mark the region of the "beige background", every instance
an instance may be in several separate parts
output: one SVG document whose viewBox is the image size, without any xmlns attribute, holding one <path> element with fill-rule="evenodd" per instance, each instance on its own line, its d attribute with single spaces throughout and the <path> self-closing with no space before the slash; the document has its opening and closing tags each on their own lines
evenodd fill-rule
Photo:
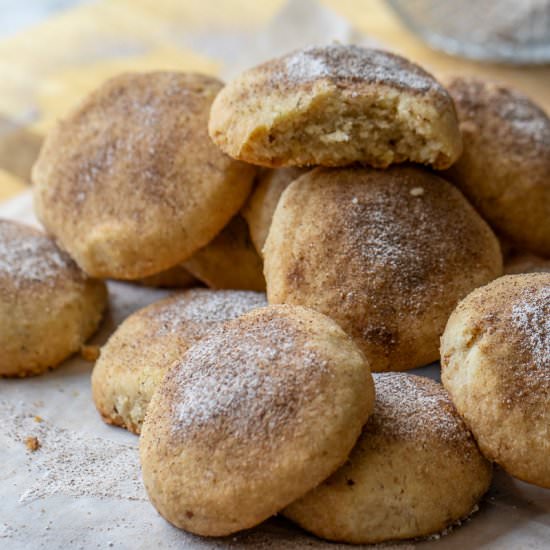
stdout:
<svg viewBox="0 0 550 550">
<path fill-rule="evenodd" d="M 243 51 L 262 52 L 270 56 L 264 31 L 284 8 L 285 0 L 98 0 L 69 9 L 0 42 L 0 201 L 11 197 L 25 189 L 29 179 L 29 171 L 44 135 L 59 116 L 87 92 L 111 75 L 128 70 L 173 69 L 202 71 L 227 76 L 227 65 L 235 67 L 244 63 Z M 436 73 L 447 72 L 473 73 L 510 83 L 522 90 L 550 111 L 550 67 L 524 68 L 475 63 L 433 51 L 402 26 L 389 7 L 381 0 L 320 0 L 320 4 L 353 25 L 356 30 L 380 44 L 402 53 Z M 312 0 L 293 2 L 302 6 L 301 17 L 306 19 L 296 28 L 299 33 L 308 27 L 307 15 L 311 10 Z"/>
</svg>

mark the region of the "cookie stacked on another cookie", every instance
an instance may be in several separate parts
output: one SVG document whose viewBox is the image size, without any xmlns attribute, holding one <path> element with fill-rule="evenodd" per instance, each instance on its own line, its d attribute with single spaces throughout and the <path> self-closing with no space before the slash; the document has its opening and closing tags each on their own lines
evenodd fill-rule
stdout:
<svg viewBox="0 0 550 550">
<path fill-rule="evenodd" d="M 49 135 L 34 170 L 36 210 L 48 231 L 85 271 L 96 276 L 183 286 L 194 284 L 193 276 L 212 288 L 187 290 L 129 316 L 103 348 L 92 377 L 93 398 L 103 419 L 139 434 L 144 483 L 155 508 L 174 525 L 198 534 L 220 536 L 248 528 L 279 512 L 322 537 L 350 542 L 373 542 L 434 534 L 470 514 L 490 483 L 491 469 L 467 427 L 471 426 L 483 452 L 523 478 L 547 485 L 547 468 L 527 477 L 524 447 L 506 455 L 486 433 L 481 417 L 491 405 L 479 400 L 479 411 L 465 398 L 460 376 L 477 364 L 456 365 L 461 354 L 451 347 L 469 306 L 460 306 L 449 322 L 444 341 L 444 381 L 458 408 L 439 384 L 405 374 L 377 374 L 375 399 L 371 371 L 407 370 L 439 359 L 439 339 L 457 302 L 502 274 L 502 257 L 497 237 L 459 190 L 434 171 L 453 168 L 462 151 L 461 132 L 452 97 L 430 74 L 400 56 L 356 46 L 333 45 L 303 49 L 253 68 L 223 88 L 217 79 L 201 75 L 165 72 L 119 76 L 95 91 Z M 86 279 L 98 296 L 81 307 L 101 309 L 102 284 Z M 489 308 L 480 323 L 506 308 L 484 296 Z M 534 304 L 523 301 L 516 317 L 530 320 Z M 535 303 L 536 317 L 547 313 L 545 289 Z M 539 419 L 540 395 L 529 402 Z M 536 181 L 534 196 L 545 197 L 545 188 Z M 507 370 L 499 376 L 521 384 Z"/>
<path fill-rule="evenodd" d="M 213 101 L 209 124 L 210 136 L 223 150 L 234 157 L 258 165 L 287 167 L 282 171 L 265 175 L 244 209 L 257 248 L 263 252 L 268 302 L 309 306 L 336 319 L 366 354 L 373 370 L 404 370 L 424 365 L 439 359 L 439 338 L 456 303 L 474 289 L 502 274 L 502 260 L 498 243 L 491 230 L 455 188 L 421 167 L 395 165 L 406 161 L 429 165 L 436 169 L 448 168 L 460 155 L 462 148 L 459 128 L 453 101 L 441 84 L 427 72 L 403 58 L 387 52 L 337 44 L 298 51 L 255 67 L 228 84 Z M 310 168 L 324 166 L 302 175 L 296 167 Z"/>
<path fill-rule="evenodd" d="M 405 161 L 427 164 L 439 169 L 448 167 L 460 156 L 462 145 L 453 102 L 444 88 L 426 71 L 402 57 L 385 51 L 363 48 L 359 46 L 334 44 L 329 46 L 306 48 L 267 62 L 244 72 L 222 90 L 213 103 L 209 124 L 210 135 L 223 151 L 235 158 L 254 164 L 271 167 L 320 165 L 327 166 L 345 166 L 355 162 L 381 167 Z"/>
</svg>

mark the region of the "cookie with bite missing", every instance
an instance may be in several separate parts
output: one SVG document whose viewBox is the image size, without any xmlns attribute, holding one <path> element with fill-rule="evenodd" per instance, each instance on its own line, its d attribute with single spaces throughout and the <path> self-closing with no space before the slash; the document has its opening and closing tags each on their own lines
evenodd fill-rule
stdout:
<svg viewBox="0 0 550 550">
<path fill-rule="evenodd" d="M 213 102 L 209 124 L 210 136 L 221 149 L 234 158 L 269 167 L 322 165 L 327 166 L 343 166 L 358 162 L 382 168 L 392 164 L 407 161 L 430 165 L 437 169 L 447 168 L 459 157 L 462 147 L 454 105 L 446 90 L 428 72 L 404 58 L 389 52 L 352 45 L 332 44 L 298 50 L 245 71 L 222 90 Z"/>
</svg>

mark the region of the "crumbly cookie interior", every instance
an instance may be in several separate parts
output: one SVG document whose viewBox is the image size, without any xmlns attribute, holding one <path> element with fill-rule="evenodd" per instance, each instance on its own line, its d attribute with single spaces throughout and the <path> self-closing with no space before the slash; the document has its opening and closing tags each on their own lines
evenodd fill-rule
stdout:
<svg viewBox="0 0 550 550">
<path fill-rule="evenodd" d="M 269 157 L 273 166 L 281 165 L 290 158 L 295 165 L 324 165 L 337 166 L 356 161 L 382 168 L 394 163 L 409 161 L 425 164 L 439 164 L 448 162 L 449 156 L 434 123 L 437 116 L 435 110 L 406 95 L 386 92 L 382 94 L 373 93 L 362 97 L 351 97 L 345 100 L 333 93 L 318 95 L 304 109 L 286 111 L 277 115 L 273 124 L 257 127 L 245 146 L 249 153 L 261 158 Z"/>
</svg>

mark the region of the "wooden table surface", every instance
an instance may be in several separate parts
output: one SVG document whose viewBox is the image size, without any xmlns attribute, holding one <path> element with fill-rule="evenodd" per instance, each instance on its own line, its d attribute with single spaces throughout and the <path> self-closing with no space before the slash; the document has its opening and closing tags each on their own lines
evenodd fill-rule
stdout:
<svg viewBox="0 0 550 550">
<path fill-rule="evenodd" d="M 215 74 L 221 70 L 222 62 L 213 51 L 209 56 L 190 48 L 183 39 L 191 33 L 200 41 L 200 36 L 231 36 L 262 29 L 284 6 L 286 0 L 97 0 L 65 11 L 0 42 L 0 201 L 16 195 L 27 187 L 31 168 L 44 135 L 52 125 L 71 105 L 106 78 L 122 71 L 161 69 L 192 70 Z M 404 28 L 388 6 L 381 0 L 320 0 L 326 6 L 350 21 L 357 30 L 426 67 L 437 75 L 446 72 L 476 74 L 506 82 L 525 92 L 550 112 L 550 67 L 514 67 L 491 64 L 482 64 L 454 57 L 432 50 Z"/>
</svg>

